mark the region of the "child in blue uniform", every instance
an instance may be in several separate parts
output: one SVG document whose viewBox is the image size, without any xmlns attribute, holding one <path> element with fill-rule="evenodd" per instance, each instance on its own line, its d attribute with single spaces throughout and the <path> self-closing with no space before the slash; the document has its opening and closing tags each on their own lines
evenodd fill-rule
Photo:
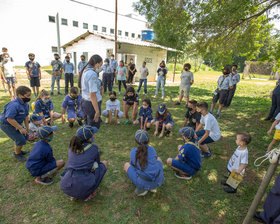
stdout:
<svg viewBox="0 0 280 224">
<path fill-rule="evenodd" d="M 152 122 L 153 125 L 155 125 L 155 129 L 154 136 L 157 136 L 160 131 L 160 135 L 159 136 L 160 138 L 164 136 L 165 130 L 167 138 L 170 134 L 171 128 L 173 127 L 174 123 L 173 119 L 172 119 L 171 115 L 167 109 L 165 104 L 159 104 L 157 111 L 155 115 L 155 119 Z"/>
<path fill-rule="evenodd" d="M 77 87 L 72 87 L 70 90 L 70 95 L 66 96 L 64 99 L 62 106 L 62 122 L 65 123 L 65 113 L 67 109 L 67 118 L 69 123 L 69 127 L 72 128 L 74 124 L 74 123 L 76 119 L 78 123 L 81 127 L 83 125 L 82 121 L 83 117 L 84 116 L 80 106 L 80 103 L 82 99 L 82 97 L 83 96 L 79 95 L 79 91 Z"/>
<path fill-rule="evenodd" d="M 126 120 L 124 123 L 124 124 L 128 124 L 130 122 L 129 119 L 129 111 L 131 107 L 132 109 L 132 120 L 135 121 L 137 116 L 139 100 L 138 95 L 139 94 L 135 93 L 135 89 L 132 87 L 128 87 L 126 93 L 123 98 L 123 107 L 124 115 Z"/>
<path fill-rule="evenodd" d="M 152 115 L 151 103 L 150 99 L 144 99 L 141 107 L 140 110 L 139 115 L 141 117 L 136 120 L 135 120 L 133 124 L 136 125 L 138 125 L 140 122 L 141 129 L 148 130 L 151 128 L 151 122 L 153 118 Z"/>
<path fill-rule="evenodd" d="M 96 194 L 96 190 L 100 183 L 107 170 L 108 164 L 106 161 L 100 162 L 100 156 L 98 150 L 98 145 L 93 144 L 95 137 L 95 133 L 99 131 L 96 127 L 92 127 L 87 125 L 84 125 L 78 129 L 75 136 L 73 136 L 70 142 L 70 147 L 68 153 L 68 157 L 67 168 L 61 180 L 60 186 L 63 192 L 71 197 L 71 199 L 81 199 L 87 201 Z"/>
<path fill-rule="evenodd" d="M 54 120 L 61 118 L 61 114 L 54 112 L 54 109 L 52 101 L 51 101 L 49 92 L 45 90 L 42 90 L 37 98 L 35 103 L 35 107 L 34 114 L 38 114 L 43 117 L 43 124 L 46 125 L 52 125 Z"/>
<path fill-rule="evenodd" d="M 17 98 L 4 106 L 4 109 L 0 117 L 0 127 L 3 132 L 10 138 L 15 142 L 14 151 L 14 155 L 17 160 L 22 161 L 26 160 L 24 156 L 29 151 L 22 151 L 22 149 L 25 144 L 28 137 L 29 127 L 29 121 L 28 117 L 29 113 L 29 107 L 28 102 L 30 101 L 31 93 L 31 89 L 25 86 L 21 86 L 16 89 Z M 25 125 L 25 129 L 22 125 L 23 121 Z"/>
<path fill-rule="evenodd" d="M 29 171 L 32 176 L 35 177 L 35 182 L 39 184 L 45 185 L 49 185 L 53 183 L 53 179 L 51 177 L 55 175 L 59 169 L 63 167 L 65 163 L 63 160 L 56 160 L 53 155 L 53 150 L 49 143 L 53 140 L 53 136 L 54 136 L 53 132 L 57 130 L 57 126 L 41 126 L 37 132 L 37 135 L 41 140 L 36 143 L 33 148 L 30 154 L 26 163 L 26 167 Z"/>
<path fill-rule="evenodd" d="M 163 164 L 161 160 L 158 156 L 154 148 L 148 145 L 149 143 L 149 138 L 148 133 L 144 130 L 138 130 L 135 134 L 135 140 L 137 144 L 137 148 L 133 148 L 130 153 L 130 163 L 125 163 L 124 170 L 128 177 L 136 187 L 135 192 L 138 196 L 142 196 L 146 195 L 150 191 L 156 193 L 157 188 L 162 185 L 164 180 L 163 169 Z"/>
<path fill-rule="evenodd" d="M 194 137 L 195 133 L 192 127 L 185 127 L 179 130 L 179 131 L 182 135 L 183 138 L 185 142 L 185 145 L 179 145 L 178 148 L 179 153 L 178 154 L 175 159 L 171 158 L 167 158 L 167 163 L 172 169 L 176 171 L 175 175 L 176 177 L 181 179 L 190 180 L 194 174 L 195 175 L 198 172 L 201 167 L 201 157 L 199 148 L 191 141 L 195 138 Z"/>
</svg>

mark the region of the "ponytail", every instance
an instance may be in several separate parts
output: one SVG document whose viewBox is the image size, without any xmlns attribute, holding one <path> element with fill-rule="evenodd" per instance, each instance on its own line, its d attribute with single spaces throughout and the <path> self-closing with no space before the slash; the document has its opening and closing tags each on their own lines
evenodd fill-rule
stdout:
<svg viewBox="0 0 280 224">
<path fill-rule="evenodd" d="M 145 145 L 149 143 L 147 142 L 148 143 L 143 143 L 141 144 L 137 142 L 138 145 L 135 157 L 135 163 L 136 165 L 138 160 L 139 162 L 139 164 L 142 171 L 147 165 L 148 161 L 147 162 L 148 152 L 148 147 Z"/>
<path fill-rule="evenodd" d="M 92 65 L 93 67 L 98 63 L 99 63 L 103 60 L 102 57 L 96 54 L 92 56 L 86 65 L 85 67 L 84 65 L 84 67 L 79 74 L 78 87 L 81 89 L 82 88 L 81 83 L 83 73 L 85 69 L 88 65 Z"/>
<path fill-rule="evenodd" d="M 84 152 L 83 142 L 84 144 L 84 142 L 82 138 L 78 136 L 75 135 L 71 138 L 69 147 L 73 153 L 74 152 L 76 154 L 80 154 Z"/>
</svg>

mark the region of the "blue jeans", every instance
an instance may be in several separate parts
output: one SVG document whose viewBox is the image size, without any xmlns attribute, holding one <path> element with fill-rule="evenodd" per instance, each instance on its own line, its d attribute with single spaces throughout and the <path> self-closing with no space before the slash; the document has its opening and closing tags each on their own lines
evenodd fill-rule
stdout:
<svg viewBox="0 0 280 224">
<path fill-rule="evenodd" d="M 147 93 L 147 79 L 140 79 L 139 82 L 139 87 L 137 91 L 139 93 L 141 89 L 143 82 L 144 84 L 144 91 L 146 95 Z"/>
<path fill-rule="evenodd" d="M 214 141 L 209 135 L 201 144 L 201 145 L 213 143 Z M 199 141 L 205 133 L 207 131 L 203 130 L 198 130 L 200 131 L 196 132 L 197 137 L 198 135 L 197 141 Z"/>
<path fill-rule="evenodd" d="M 60 92 L 60 75 L 52 75 L 51 84 L 51 92 L 55 91 L 54 90 L 54 85 L 56 81 L 57 84 L 57 92 Z"/>
<path fill-rule="evenodd" d="M 158 76 L 157 80 L 156 91 L 155 90 L 155 95 L 157 95 L 160 87 L 161 85 L 162 96 L 164 96 L 165 90 L 165 77 L 163 76 Z"/>
</svg>

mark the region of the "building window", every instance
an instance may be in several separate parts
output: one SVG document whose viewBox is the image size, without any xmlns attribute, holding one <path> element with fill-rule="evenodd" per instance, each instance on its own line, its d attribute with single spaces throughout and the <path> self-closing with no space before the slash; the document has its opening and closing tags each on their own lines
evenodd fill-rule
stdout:
<svg viewBox="0 0 280 224">
<path fill-rule="evenodd" d="M 110 29 L 110 33 L 113 34 L 114 34 L 114 29 Z"/>
<path fill-rule="evenodd" d="M 52 53 L 57 53 L 58 52 L 58 48 L 53 46 L 52 47 Z"/>
<path fill-rule="evenodd" d="M 122 31 L 120 30 L 118 30 L 118 35 L 122 36 L 120 35 L 122 35 Z"/>
<path fill-rule="evenodd" d="M 74 27 L 78 27 L 78 21 L 73 21 L 73 25 Z"/>
<path fill-rule="evenodd" d="M 132 33 L 131 36 L 133 38 L 135 38 L 135 33 Z"/>
<path fill-rule="evenodd" d="M 61 24 L 64 25 L 68 25 L 68 23 L 67 19 L 63 19 L 62 17 L 61 22 Z"/>
<path fill-rule="evenodd" d="M 98 26 L 97 25 L 93 25 L 93 30 L 96 31 L 98 30 Z"/>
<path fill-rule="evenodd" d="M 106 34 L 106 27 L 102 27 L 102 32 L 105 32 Z"/>
<path fill-rule="evenodd" d="M 88 29 L 88 24 L 87 23 L 83 23 L 83 27 L 84 29 Z"/>
<path fill-rule="evenodd" d="M 138 34 L 138 38 L 141 38 L 141 36 L 142 35 Z"/>
<path fill-rule="evenodd" d="M 49 16 L 49 22 L 51 22 L 55 23 L 55 17 L 53 16 Z"/>
<path fill-rule="evenodd" d="M 125 32 L 125 36 L 128 37 L 129 35 L 129 33 L 127 32 Z"/>
</svg>

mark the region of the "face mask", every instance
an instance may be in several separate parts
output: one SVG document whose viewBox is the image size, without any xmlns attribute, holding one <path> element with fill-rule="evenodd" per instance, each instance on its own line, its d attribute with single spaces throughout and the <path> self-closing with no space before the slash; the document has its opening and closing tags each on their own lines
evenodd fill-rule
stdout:
<svg viewBox="0 0 280 224">
<path fill-rule="evenodd" d="M 30 61 L 33 61 L 35 59 L 30 57 L 30 59 L 29 57 Z"/>
<path fill-rule="evenodd" d="M 135 96 L 133 95 L 127 95 L 128 98 L 133 98 Z"/>
<path fill-rule="evenodd" d="M 185 67 L 185 71 L 188 71 L 190 69 L 186 68 Z"/>
<path fill-rule="evenodd" d="M 159 114 L 162 115 L 165 113 L 165 110 L 162 112 L 159 111 Z"/>
<path fill-rule="evenodd" d="M 71 96 L 71 95 L 69 96 L 73 99 L 77 99 L 79 97 L 75 96 Z"/>
<path fill-rule="evenodd" d="M 22 100 L 25 104 L 26 103 L 30 101 L 31 99 L 32 98 L 24 97 L 23 96 Z"/>
<path fill-rule="evenodd" d="M 109 63 L 107 62 L 105 62 L 105 65 L 109 65 Z"/>
<path fill-rule="evenodd" d="M 111 101 L 115 101 L 117 99 L 113 97 L 114 98 L 110 98 Z"/>
<path fill-rule="evenodd" d="M 66 62 L 70 62 L 70 60 L 66 60 Z"/>
<path fill-rule="evenodd" d="M 58 60 L 60 58 L 55 57 L 55 60 Z"/>
<path fill-rule="evenodd" d="M 44 103 L 48 103 L 49 101 L 49 99 L 44 99 L 42 100 Z"/>
<path fill-rule="evenodd" d="M 147 106 L 143 106 L 144 109 L 147 109 L 149 107 Z"/>
<path fill-rule="evenodd" d="M 238 70 L 234 68 L 234 69 L 231 70 L 234 72 L 236 72 Z"/>
<path fill-rule="evenodd" d="M 121 64 L 120 67 L 121 67 L 125 66 Z"/>
<path fill-rule="evenodd" d="M 223 72 L 223 75 L 227 76 L 228 74 L 225 72 Z"/>
<path fill-rule="evenodd" d="M 194 108 L 188 107 L 186 108 L 190 111 L 194 110 L 192 109 Z"/>
<path fill-rule="evenodd" d="M 50 143 L 53 139 L 55 137 L 53 136 L 50 138 L 47 137 L 43 138 L 49 140 Z"/>
<path fill-rule="evenodd" d="M 97 68 L 96 70 L 95 68 L 95 72 L 98 74 L 103 70 L 101 68 Z"/>
</svg>

